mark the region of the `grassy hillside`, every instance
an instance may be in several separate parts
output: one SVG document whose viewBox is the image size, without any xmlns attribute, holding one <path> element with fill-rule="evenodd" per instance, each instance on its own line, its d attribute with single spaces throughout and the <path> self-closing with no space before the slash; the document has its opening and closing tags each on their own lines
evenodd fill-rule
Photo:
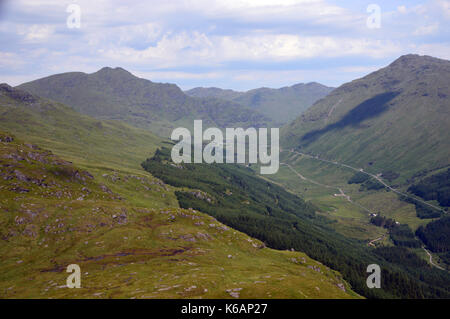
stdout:
<svg viewBox="0 0 450 319">
<path fill-rule="evenodd" d="M 85 165 L 93 165 L 108 168 L 119 167 L 136 170 L 143 158 L 153 153 L 162 140 L 146 130 L 138 129 L 117 121 L 100 121 L 80 114 L 65 105 L 41 98 L 11 87 L 3 83 L 0 87 L 0 124 L 2 129 L 13 133 L 17 136 L 52 150 L 66 159 Z"/>
<path fill-rule="evenodd" d="M 178 208 L 173 188 L 146 174 L 136 175 L 113 171 L 100 175 L 92 174 L 34 145 L 26 144 L 10 135 L 0 133 L 0 238 L 0 298 L 9 298 L 358 298 L 341 276 L 299 252 L 277 251 L 267 248 L 260 242 L 225 226 L 213 218 L 194 210 Z M 81 267 L 81 289 L 69 289 L 65 286 L 67 277 L 66 266 L 76 263 Z M 137 196 L 129 198 L 130 190 Z"/>
<path fill-rule="evenodd" d="M 201 119 L 205 121 L 205 125 L 220 127 L 252 127 L 267 126 L 270 120 L 257 112 L 246 108 L 236 103 L 214 98 L 195 98 L 187 96 L 174 84 L 156 83 L 136 77 L 124 69 L 118 68 L 113 69 L 108 67 L 91 74 L 76 72 L 59 74 L 40 79 L 20 85 L 19 88 L 40 96 L 60 102 L 72 107 L 76 111 L 99 119 L 120 120 L 141 128 L 147 129 L 168 139 L 173 128 L 180 126 L 192 128 L 194 119 Z"/>
<path fill-rule="evenodd" d="M 216 88 L 195 88 L 185 92 L 189 95 L 197 97 L 214 97 L 232 101 L 256 110 L 273 120 L 274 125 L 282 125 L 288 123 L 298 116 L 309 107 L 318 100 L 324 97 L 334 89 L 314 82 L 313 82 L 305 84 L 301 83 L 288 87 L 284 87 L 279 89 L 263 88 L 255 89 L 244 92 L 238 92 L 230 90 L 224 90 Z"/>
<path fill-rule="evenodd" d="M 403 182 L 417 172 L 426 169 L 431 170 L 448 166 L 450 157 L 450 113 L 450 61 L 424 56 L 408 55 L 400 58 L 388 66 L 365 77 L 343 85 L 315 104 L 298 118 L 282 129 L 282 144 L 287 148 L 295 148 L 307 153 L 319 154 L 324 158 L 334 160 L 365 169 L 375 174 L 388 170 L 401 175 L 396 182 Z"/>
</svg>

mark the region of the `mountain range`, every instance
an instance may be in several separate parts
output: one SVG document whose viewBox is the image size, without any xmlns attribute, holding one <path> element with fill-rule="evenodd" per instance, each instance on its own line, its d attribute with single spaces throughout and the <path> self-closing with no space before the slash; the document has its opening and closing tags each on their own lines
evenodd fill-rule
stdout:
<svg viewBox="0 0 450 319">
<path fill-rule="evenodd" d="M 384 68 L 334 89 L 316 83 L 300 84 L 279 89 L 264 88 L 243 92 L 213 88 L 197 88 L 184 92 L 174 84 L 157 83 L 139 78 L 120 68 L 104 68 L 92 74 L 73 72 L 54 75 L 13 87 L 0 83 L 0 241 L 0 297 L 165 298 L 360 298 L 449 298 L 450 275 L 445 269 L 450 256 L 447 232 L 450 219 L 444 215 L 448 210 L 450 151 L 450 61 L 425 56 L 405 55 Z M 278 174 L 262 178 L 255 173 L 255 166 L 207 164 L 176 164 L 171 162 L 168 137 L 175 126 L 191 127 L 194 119 L 203 119 L 208 126 L 226 127 L 275 126 L 286 123 L 281 129 L 282 165 Z M 65 265 L 78 262 L 85 273 L 84 289 L 78 292 L 65 289 Z M 383 270 L 382 289 L 367 289 L 367 264 L 380 264 Z M 423 215 L 427 204 L 440 206 L 443 213 Z"/>
<path fill-rule="evenodd" d="M 147 129 L 159 135 L 167 138 L 175 127 L 181 126 L 191 128 L 195 119 L 202 119 L 206 125 L 222 128 L 229 127 L 253 127 L 270 126 L 271 120 L 263 115 L 237 103 L 211 97 L 205 98 L 194 98 L 187 95 L 175 84 L 157 83 L 136 77 L 129 72 L 121 68 L 112 68 L 106 67 L 94 73 L 90 74 L 78 72 L 73 72 L 54 75 L 22 84 L 18 88 L 43 97 L 68 105 L 78 112 L 100 119 L 120 120 L 137 127 Z"/>
<path fill-rule="evenodd" d="M 78 113 L 68 106 L 4 84 L 0 84 L 0 193 L 2 199 L 0 203 L 0 297 L 5 298 L 268 298 L 274 297 L 297 298 L 361 298 L 338 273 L 298 251 L 282 251 L 269 248 L 261 241 L 233 229 L 201 211 L 180 207 L 176 194 L 180 189 L 167 184 L 140 168 L 140 164 L 168 142 L 147 131 L 113 120 L 100 120 Z M 82 268 L 82 289 L 69 289 L 65 286 L 67 274 L 66 267 L 74 262 Z M 196 189 L 183 188 L 189 194 L 203 194 Z M 279 286 L 280 281 L 286 281 L 283 287 Z"/>
<path fill-rule="evenodd" d="M 217 88 L 204 88 L 198 87 L 184 92 L 192 97 L 212 97 L 232 101 L 251 108 L 261 113 L 271 119 L 276 126 L 284 125 L 298 116 L 314 103 L 324 97 L 334 89 L 315 82 L 305 83 L 300 83 L 292 86 L 279 88 L 280 89 L 264 88 L 253 89 L 245 92 L 241 92 L 230 90 L 225 90 Z"/>
</svg>

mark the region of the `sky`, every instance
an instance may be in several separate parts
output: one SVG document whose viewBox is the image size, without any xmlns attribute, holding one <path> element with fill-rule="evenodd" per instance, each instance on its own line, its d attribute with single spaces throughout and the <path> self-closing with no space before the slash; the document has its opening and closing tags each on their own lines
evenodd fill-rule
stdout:
<svg viewBox="0 0 450 319">
<path fill-rule="evenodd" d="M 140 77 L 156 82 L 176 83 L 183 89 L 198 87 L 218 87 L 242 91 L 263 86 L 277 88 L 298 83 L 316 82 L 335 87 L 365 75 L 387 65 L 402 55 L 412 53 L 450 59 L 450 0 L 382 0 L 359 1 L 315 0 L 172 0 L 168 1 L 138 0 L 0 0 L 0 82 L 15 85 L 53 74 L 76 71 L 92 73 L 103 67 L 121 67 Z"/>
</svg>

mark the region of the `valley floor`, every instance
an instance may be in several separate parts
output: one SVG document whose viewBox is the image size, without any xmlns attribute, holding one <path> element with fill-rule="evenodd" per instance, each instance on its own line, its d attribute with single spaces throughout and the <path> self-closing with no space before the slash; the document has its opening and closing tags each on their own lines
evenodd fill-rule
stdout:
<svg viewBox="0 0 450 319">
<path fill-rule="evenodd" d="M 344 235 L 366 242 L 369 246 L 385 245 L 390 246 L 394 245 L 385 228 L 378 227 L 370 223 L 371 216 L 378 215 L 383 215 L 410 226 L 415 231 L 419 226 L 425 225 L 432 220 L 428 219 L 421 219 L 417 217 L 414 205 L 400 200 L 397 195 L 412 197 L 406 191 L 401 191 L 390 186 L 378 175 L 366 172 L 356 167 L 291 150 L 282 150 L 281 165 L 278 174 L 271 175 L 269 179 L 288 188 L 294 193 L 310 201 L 320 208 L 323 215 L 335 221 L 333 228 Z M 361 191 L 358 185 L 352 185 L 347 182 L 355 172 L 361 172 L 382 183 L 387 188 L 380 191 Z M 418 254 L 435 268 L 444 269 L 440 265 L 432 262 L 431 252 L 426 250 L 427 254 Z M 416 200 L 446 213 L 438 206 L 414 197 Z"/>
</svg>

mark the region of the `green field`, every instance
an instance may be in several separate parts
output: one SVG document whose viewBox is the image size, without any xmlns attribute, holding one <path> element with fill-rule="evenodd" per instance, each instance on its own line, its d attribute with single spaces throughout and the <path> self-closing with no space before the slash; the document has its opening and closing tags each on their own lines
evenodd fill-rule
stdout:
<svg viewBox="0 0 450 319">
<path fill-rule="evenodd" d="M 434 219 L 421 219 L 417 217 L 415 205 L 400 200 L 398 195 L 391 191 L 382 190 L 362 190 L 358 184 L 348 184 L 348 180 L 355 174 L 354 170 L 312 158 L 292 153 L 288 151 L 282 151 L 281 161 L 291 166 L 282 165 L 278 173 L 268 177 L 282 186 L 283 185 L 293 192 L 301 196 L 315 205 L 320 210 L 320 214 L 334 221 L 331 225 L 336 231 L 348 237 L 354 238 L 367 243 L 372 240 L 379 239 L 373 242 L 375 246 L 394 246 L 387 229 L 374 226 L 370 221 L 370 214 L 367 210 L 387 218 L 391 218 L 400 223 L 409 225 L 414 232 L 419 227 L 428 223 Z M 429 262 L 429 256 L 421 249 L 415 249 L 419 257 Z M 340 195 L 340 188 L 353 202 L 349 202 L 347 198 Z M 294 173 L 294 171 L 300 174 L 304 179 Z M 438 260 L 436 255 L 434 261 Z"/>
</svg>

